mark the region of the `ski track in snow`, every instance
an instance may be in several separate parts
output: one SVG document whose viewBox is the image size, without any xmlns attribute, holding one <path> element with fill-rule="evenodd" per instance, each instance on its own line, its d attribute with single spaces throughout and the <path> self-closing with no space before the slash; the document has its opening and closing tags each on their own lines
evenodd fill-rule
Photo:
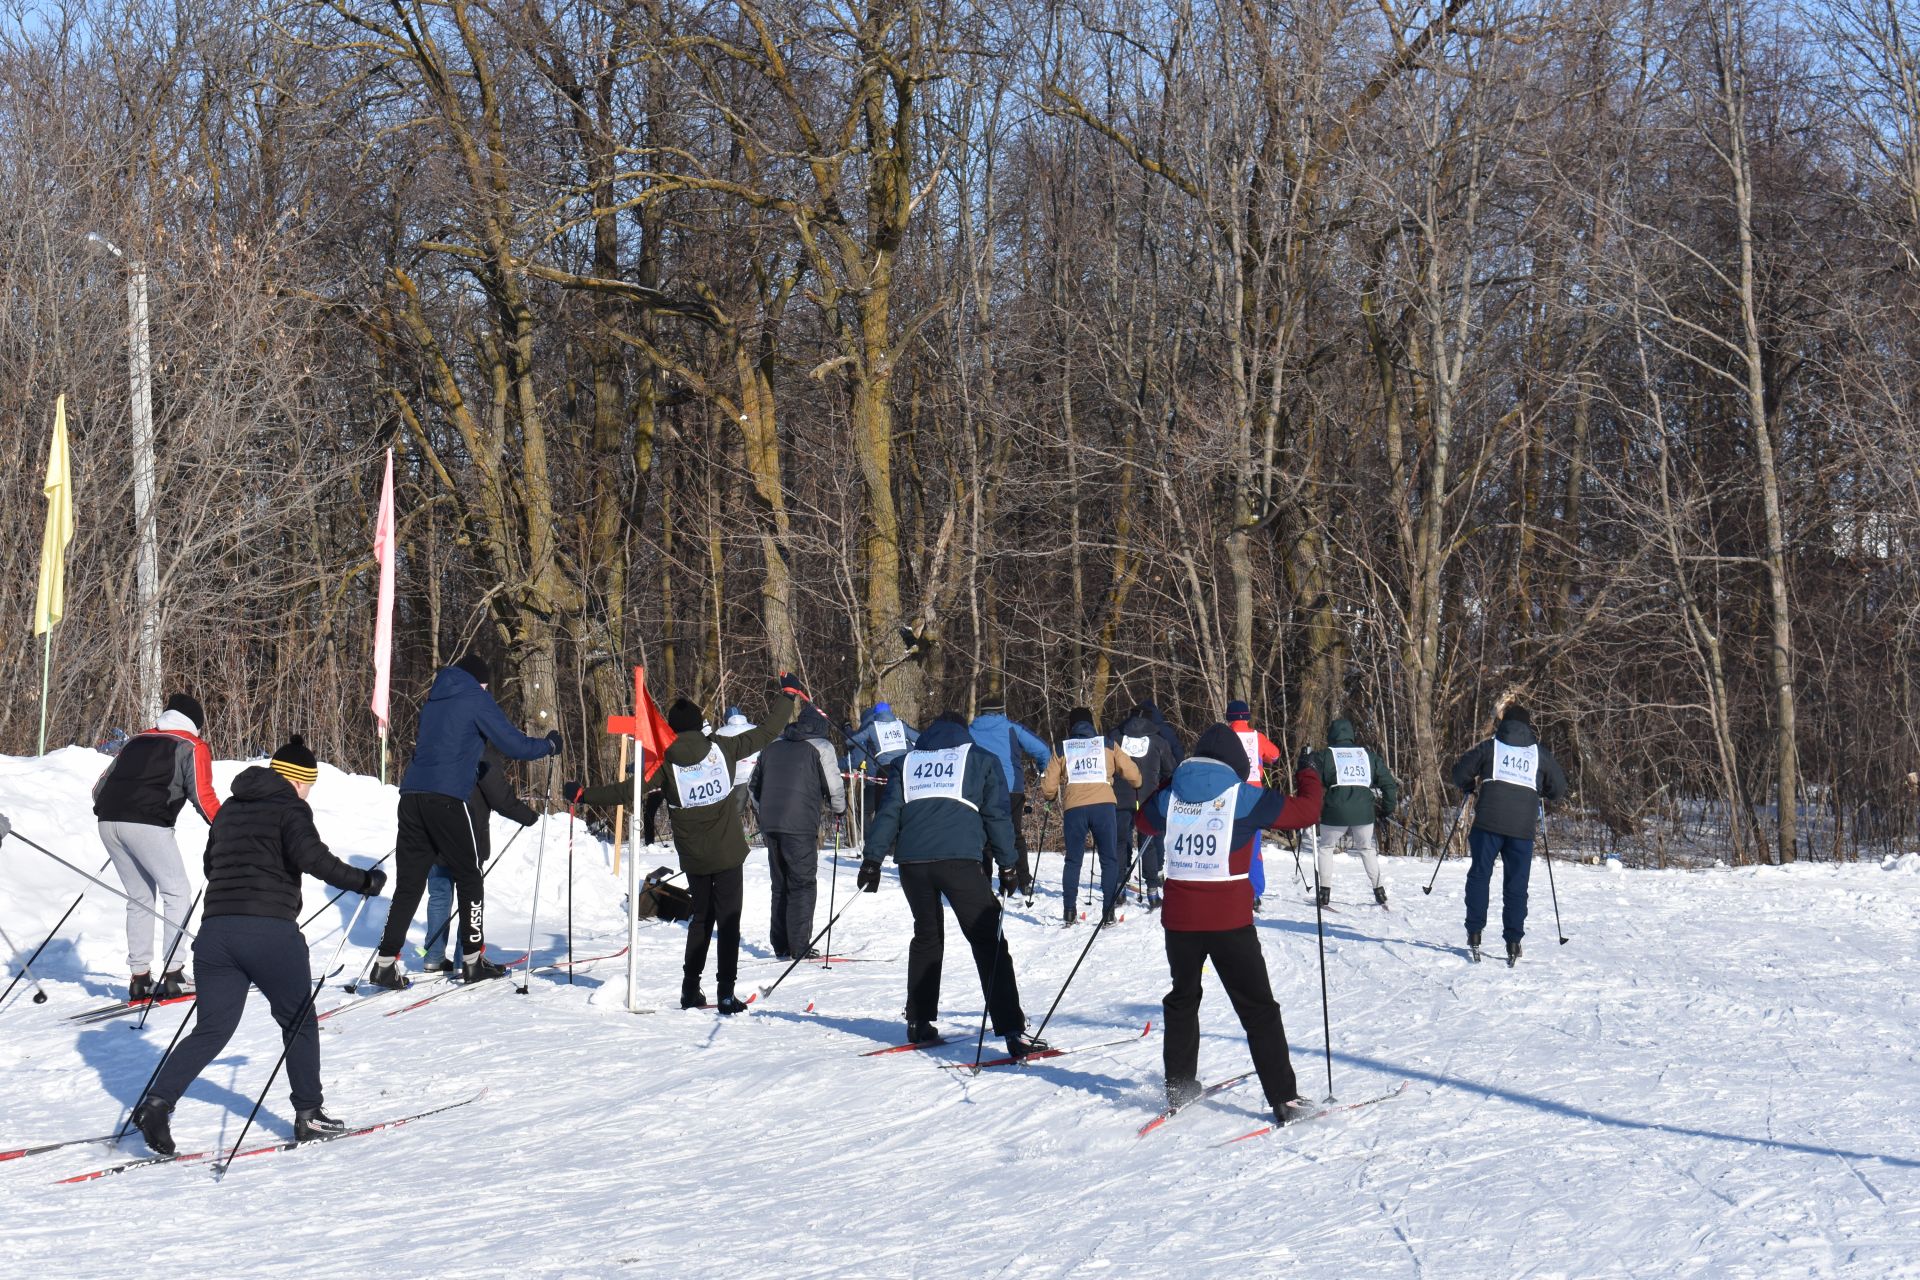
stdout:
<svg viewBox="0 0 1920 1280">
<path fill-rule="evenodd" d="M 796 970 L 775 995 L 734 1020 L 676 1008 L 683 925 L 641 925 L 639 1002 L 657 1014 L 624 1013 L 624 958 L 578 975 L 537 974 L 527 998 L 503 982 L 388 1019 L 379 1001 L 331 1022 L 321 1044 L 330 1111 L 368 1123 L 490 1087 L 478 1104 L 393 1131 L 240 1163 L 219 1183 L 204 1166 L 160 1167 L 70 1188 L 53 1180 L 145 1153 L 137 1139 L 0 1164 L 0 1259 L 13 1276 L 125 1276 L 131 1263 L 169 1274 L 586 1277 L 609 1275 L 1111 1277 L 1161 1275 L 1381 1277 L 1920 1277 L 1920 858 L 1895 865 L 1616 873 L 1562 862 L 1556 869 L 1570 945 L 1557 947 L 1543 869 L 1536 869 L 1527 953 L 1517 968 L 1465 960 L 1458 862 L 1422 897 L 1429 862 L 1387 859 L 1392 914 L 1355 904 L 1325 918 L 1336 1094 L 1358 1100 L 1411 1081 L 1405 1097 L 1224 1149 L 1212 1145 L 1266 1121 L 1256 1081 L 1225 1092 L 1143 1140 L 1133 1134 L 1161 1104 L 1159 1000 L 1168 983 L 1157 920 L 1140 908 L 1100 940 L 1045 1034 L 1063 1047 L 1114 1038 L 1155 1019 L 1148 1041 L 973 1076 L 926 1061 L 971 1061 L 981 1001 L 965 945 L 948 919 L 941 1050 L 863 1060 L 859 1051 L 900 1040 L 909 915 L 892 876 L 835 928 L 835 947 L 891 962 Z M 179 1021 L 173 1010 L 76 1029 L 63 1016 L 111 999 L 124 979 L 122 906 L 96 889 L 36 966 L 53 999 L 33 1007 L 23 984 L 0 1012 L 0 1147 L 101 1133 L 121 1119 Z M 103 858 L 85 798 L 103 758 L 73 747 L 41 760 L 0 757 L 0 807 L 24 833 L 92 872 Z M 1259 925 L 1305 1095 L 1326 1093 L 1313 909 L 1276 891 Z M 257 995 L 237 1036 L 173 1117 L 182 1150 L 234 1139 L 279 1045 Z M 392 845 L 393 790 L 327 769 L 313 799 L 335 852 L 366 866 Z M 0 925 L 31 948 L 81 886 L 73 876 L 12 839 L 0 847 Z M 1006 924 L 1025 1008 L 1037 1024 L 1089 934 L 1056 926 L 1052 891 Z M 608 850 L 575 830 L 575 952 L 595 955 L 625 942 Z M 496 954 L 523 949 L 539 832 L 523 834 L 489 881 L 489 938 Z M 536 959 L 565 953 L 567 822 L 559 815 L 546 829 Z M 1247 1069 L 1244 1041 L 1223 992 L 1207 982 L 1201 1074 L 1209 1081 Z M 769 980 L 765 857 L 748 862 L 741 994 Z M 384 921 L 384 901 L 362 916 L 320 1007 L 338 1003 Z M 316 966 L 326 963 L 356 902 L 349 897 L 308 928 Z M 248 1145 L 290 1134 L 284 1077 L 270 1091 Z M 179 836 L 195 883 L 205 829 L 189 809 Z M 840 906 L 854 890 L 851 855 L 839 867 Z M 825 924 L 830 866 L 823 851 L 819 923 Z M 1341 858 L 1338 881 L 1359 884 L 1357 860 Z M 674 860 L 655 845 L 641 869 Z M 309 910 L 331 891 L 309 880 Z M 219 765 L 223 792 L 241 765 Z"/>
</svg>

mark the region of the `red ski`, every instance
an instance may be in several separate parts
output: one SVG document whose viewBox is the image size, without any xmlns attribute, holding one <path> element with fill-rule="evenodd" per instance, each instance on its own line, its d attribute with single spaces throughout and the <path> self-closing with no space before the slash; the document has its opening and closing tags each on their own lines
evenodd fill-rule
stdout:
<svg viewBox="0 0 1920 1280">
<path fill-rule="evenodd" d="M 1399 1097 L 1410 1087 L 1410 1082 L 1403 1079 L 1396 1088 L 1382 1095 L 1349 1103 L 1336 1103 L 1290 1121 L 1285 1127 L 1289 1129 L 1339 1113 L 1360 1109 Z M 1269 1124 L 1214 1145 L 1225 1146 L 1264 1136 L 1276 1132 L 1281 1126 Z"/>
<path fill-rule="evenodd" d="M 1096 1044 L 1047 1049 L 1019 1057 L 1007 1056 L 975 1063 L 967 1062 L 941 1064 L 944 1069 L 958 1069 L 975 1070 L 1034 1062 L 1075 1053 L 1132 1044 L 1144 1039 L 1150 1034 L 1152 1024 L 1150 1019 L 1139 1034 Z"/>
<path fill-rule="evenodd" d="M 937 1037 L 931 1040 L 906 1043 L 863 1052 L 859 1056 L 878 1056 L 929 1049 L 950 1043 L 945 1037 Z"/>
<path fill-rule="evenodd" d="M 484 1096 L 488 1090 L 484 1087 L 469 1097 L 423 1111 L 304 1141 L 286 1140 L 231 1154 L 220 1164 L 216 1165 L 216 1172 L 222 1171 L 236 1159 L 281 1152 L 400 1127 L 411 1122 L 468 1105 Z M 79 1183 L 158 1164 L 196 1163 L 221 1156 L 222 1152 L 192 1152 L 147 1157 L 61 1179 L 55 1185 Z"/>
<path fill-rule="evenodd" d="M 75 1146 L 99 1144 L 113 1144 L 121 1135 L 117 1133 L 97 1137 L 76 1139 L 0 1151 L 0 1162 L 23 1158 Z"/>
<path fill-rule="evenodd" d="M 1178 1107 L 1171 1107 L 1162 1111 L 1139 1130 L 1136 1136 L 1143 1137 L 1163 1126 L 1176 1115 L 1209 1098 L 1254 1077 L 1256 1073 L 1249 1071 L 1207 1086 L 1190 1101 Z"/>
<path fill-rule="evenodd" d="M 155 1000 L 128 1000 L 83 1011 L 68 1016 L 66 1021 L 77 1024 L 87 1024 L 104 1021 L 140 1011 L 149 1007 L 158 1008 L 193 1000 L 195 996 L 192 991 L 180 996 Z"/>
<path fill-rule="evenodd" d="M 488 985 L 492 982 L 507 981 L 510 986 L 511 972 L 498 979 L 488 979 L 481 982 L 472 983 L 447 981 L 443 989 L 437 990 L 432 994 L 387 1012 L 384 1016 L 391 1017 L 419 1008 L 458 992 Z M 528 957 L 524 954 L 506 961 L 496 961 L 501 967 L 510 971 Z"/>
</svg>

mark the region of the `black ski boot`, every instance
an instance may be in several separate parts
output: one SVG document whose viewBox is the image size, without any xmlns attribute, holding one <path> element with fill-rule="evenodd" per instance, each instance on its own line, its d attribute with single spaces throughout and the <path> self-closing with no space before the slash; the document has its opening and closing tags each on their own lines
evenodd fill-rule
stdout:
<svg viewBox="0 0 1920 1280">
<path fill-rule="evenodd" d="M 1070 902 L 1063 910 L 1062 927 L 1071 928 L 1077 924 L 1078 916 Z"/>
<path fill-rule="evenodd" d="M 705 1007 L 707 1002 L 703 992 L 697 987 L 689 988 L 683 987 L 680 1003 L 680 1007 L 684 1009 L 695 1009 Z"/>
<path fill-rule="evenodd" d="M 1470 961 L 1477 963 L 1481 961 L 1481 942 L 1482 936 L 1479 931 L 1469 931 L 1467 942 Z"/>
<path fill-rule="evenodd" d="M 1317 907 L 1326 908 L 1331 905 L 1331 891 L 1329 886 L 1321 886 L 1316 890 Z"/>
<path fill-rule="evenodd" d="M 373 986 L 393 990 L 407 990 L 411 985 L 411 979 L 399 971 L 397 959 L 376 958 L 365 982 Z"/>
<path fill-rule="evenodd" d="M 739 999 L 730 991 L 719 995 L 713 1007 L 722 1015 L 735 1015 L 746 1011 L 748 1007 L 747 1003 Z"/>
<path fill-rule="evenodd" d="M 294 1134 L 296 1142 L 306 1142 L 321 1138 L 336 1136 L 346 1133 L 348 1128 L 345 1123 L 329 1116 L 320 1107 L 296 1110 Z"/>
<path fill-rule="evenodd" d="M 130 1118 L 131 1125 L 139 1131 L 149 1148 L 158 1154 L 169 1156 L 176 1154 L 176 1146 L 171 1136 L 169 1120 L 172 1107 L 148 1095 L 135 1107 Z"/>
<path fill-rule="evenodd" d="M 149 973 L 144 972 L 130 976 L 128 992 L 128 1002 L 132 1003 L 152 999 L 155 985 Z"/>
<path fill-rule="evenodd" d="M 935 1042 L 941 1038 L 936 1026 L 929 1021 L 917 1021 L 909 1019 L 907 1023 L 907 1042 L 915 1044 Z"/>
<path fill-rule="evenodd" d="M 1162 903 L 1162 898 L 1160 893 L 1156 891 L 1149 891 L 1146 901 L 1146 906 L 1149 911 L 1156 911 L 1160 910 Z"/>
<path fill-rule="evenodd" d="M 453 961 L 445 956 L 427 961 L 422 966 L 423 972 L 431 974 L 453 974 L 459 966 Z"/>
<path fill-rule="evenodd" d="M 1388 906 L 1388 901 L 1387 892 L 1383 886 L 1375 886 L 1374 891 L 1374 895 L 1376 903 L 1384 908 Z"/>
<path fill-rule="evenodd" d="M 1189 1105 L 1200 1097 L 1203 1092 L 1203 1087 L 1197 1079 L 1169 1079 L 1166 1083 L 1167 1109 L 1170 1113 Z"/>
<path fill-rule="evenodd" d="M 482 953 L 472 960 L 463 959 L 461 970 L 462 982 L 470 983 L 507 977 L 507 969 L 488 959 Z"/>
<path fill-rule="evenodd" d="M 1297 1097 L 1285 1103 L 1275 1115 L 1276 1126 L 1283 1127 L 1312 1115 L 1316 1109 L 1315 1104 L 1302 1097 Z"/>
<path fill-rule="evenodd" d="M 167 1000 L 193 994 L 194 986 L 181 967 L 166 971 L 155 989 L 154 999 Z"/>
<path fill-rule="evenodd" d="M 1100 927 L 1104 928 L 1116 924 L 1116 918 L 1114 910 L 1111 907 L 1104 909 L 1100 921 Z"/>
<path fill-rule="evenodd" d="M 1051 1046 L 1046 1042 L 1037 1038 L 1029 1037 L 1022 1031 L 1006 1037 L 1008 1056 L 1015 1058 L 1024 1058 L 1048 1050 Z"/>
<path fill-rule="evenodd" d="M 1521 957 L 1522 948 L 1520 941 L 1510 941 L 1506 943 L 1507 961 L 1510 968 L 1515 966 Z"/>
</svg>

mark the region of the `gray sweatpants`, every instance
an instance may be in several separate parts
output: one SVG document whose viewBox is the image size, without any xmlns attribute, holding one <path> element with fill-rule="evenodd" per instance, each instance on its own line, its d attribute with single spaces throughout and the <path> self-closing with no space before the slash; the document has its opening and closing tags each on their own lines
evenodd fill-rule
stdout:
<svg viewBox="0 0 1920 1280">
<path fill-rule="evenodd" d="M 1382 885 L 1381 870 L 1375 844 L 1375 824 L 1344 826 L 1321 825 L 1318 829 L 1318 852 L 1317 872 L 1319 885 L 1330 887 L 1332 883 L 1334 859 L 1343 838 L 1350 841 L 1352 851 L 1361 858 L 1371 886 L 1376 888 Z"/>
<path fill-rule="evenodd" d="M 171 953 L 190 905 L 191 891 L 172 828 L 129 822 L 99 821 L 98 830 L 130 900 L 126 908 L 126 921 L 129 973 L 136 974 L 150 972 L 154 957 L 153 940 L 158 921 L 134 902 L 162 911 L 169 921 L 161 954 Z M 175 953 L 176 968 L 183 964 L 183 958 Z"/>
</svg>

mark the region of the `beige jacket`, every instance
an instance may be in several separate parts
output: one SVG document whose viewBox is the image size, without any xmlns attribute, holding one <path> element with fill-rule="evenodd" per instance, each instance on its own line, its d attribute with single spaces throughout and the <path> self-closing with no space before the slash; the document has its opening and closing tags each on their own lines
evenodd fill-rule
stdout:
<svg viewBox="0 0 1920 1280">
<path fill-rule="evenodd" d="M 1104 747 L 1105 767 L 1105 780 L 1099 783 L 1066 783 L 1066 754 L 1056 750 L 1042 780 L 1043 799 L 1053 800 L 1065 784 L 1064 808 L 1095 804 L 1116 804 L 1116 797 L 1111 781 L 1116 773 L 1137 788 L 1142 780 L 1134 760 L 1117 747 Z"/>
</svg>

